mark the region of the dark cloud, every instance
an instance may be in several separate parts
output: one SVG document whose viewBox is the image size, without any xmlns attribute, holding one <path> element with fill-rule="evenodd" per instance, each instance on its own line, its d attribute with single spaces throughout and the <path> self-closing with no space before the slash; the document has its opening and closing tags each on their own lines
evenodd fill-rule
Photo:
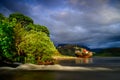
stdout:
<svg viewBox="0 0 120 80">
<path fill-rule="evenodd" d="M 36 23 L 46 25 L 49 29 L 51 33 L 51 39 L 56 43 L 77 43 L 84 44 L 91 48 L 104 47 L 112 47 L 116 46 L 118 47 L 120 43 L 120 32 L 119 28 L 120 24 L 120 12 L 119 7 L 120 1 L 118 0 L 19 0 L 21 1 L 15 0 L 1 0 L 0 5 L 0 12 L 7 14 L 14 12 L 20 12 L 33 18 L 35 22 Z"/>
<path fill-rule="evenodd" d="M 13 12 L 19 12 L 25 14 L 29 14 L 30 9 L 29 5 L 31 5 L 26 2 L 24 1 L 26 0 L 17 1 L 19 0 L 1 0 L 0 4 L 5 8 L 10 11 Z"/>
<path fill-rule="evenodd" d="M 94 11 L 98 8 L 103 7 L 101 6 L 107 5 L 105 4 L 109 1 L 107 0 L 68 0 L 68 4 L 69 3 L 71 8 L 80 10 L 84 11 L 88 11 L 86 12 L 90 11 L 90 12 Z"/>
<path fill-rule="evenodd" d="M 51 9 L 55 9 L 64 8 L 66 5 L 67 0 L 35 0 L 36 4 L 43 6 L 46 8 Z"/>
<path fill-rule="evenodd" d="M 113 7 L 120 9 L 120 0 L 109 0 L 109 5 L 111 5 Z"/>
<path fill-rule="evenodd" d="M 3 15 L 7 16 L 12 12 L 7 9 L 8 8 L 2 7 L 4 6 L 0 4 L 0 13 L 5 14 Z"/>
</svg>

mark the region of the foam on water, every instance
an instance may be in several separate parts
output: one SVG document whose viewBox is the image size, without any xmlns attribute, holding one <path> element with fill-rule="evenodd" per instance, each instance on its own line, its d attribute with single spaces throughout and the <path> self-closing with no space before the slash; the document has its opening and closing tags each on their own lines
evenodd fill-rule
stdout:
<svg viewBox="0 0 120 80">
<path fill-rule="evenodd" d="M 42 65 L 28 64 L 23 64 L 15 68 L 7 67 L 2 67 L 0 68 L 1 70 L 5 69 L 10 70 L 16 70 L 14 69 L 21 70 L 56 70 L 69 71 L 107 71 L 105 70 L 110 71 L 111 71 L 113 70 L 109 68 L 99 67 L 75 67 L 71 66 L 73 67 L 69 66 L 64 66 L 56 64 L 57 65 Z"/>
</svg>

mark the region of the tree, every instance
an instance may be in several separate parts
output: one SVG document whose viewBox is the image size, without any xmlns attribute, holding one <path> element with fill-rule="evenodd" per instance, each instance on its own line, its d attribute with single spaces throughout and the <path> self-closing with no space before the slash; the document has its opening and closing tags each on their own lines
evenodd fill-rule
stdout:
<svg viewBox="0 0 120 80">
<path fill-rule="evenodd" d="M 0 21 L 4 20 L 5 18 L 5 16 L 4 15 L 0 13 Z"/>
<path fill-rule="evenodd" d="M 9 21 L 13 21 L 12 20 L 14 17 L 17 21 L 17 23 L 21 23 L 23 27 L 24 27 L 29 24 L 32 23 L 33 25 L 33 20 L 31 18 L 20 13 L 12 13 L 14 14 L 10 14 L 9 17 Z"/>
<path fill-rule="evenodd" d="M 14 34 L 15 45 L 16 53 L 14 57 L 15 57 L 15 61 L 22 62 L 24 62 L 24 58 L 25 56 L 23 52 L 22 53 L 21 49 L 18 48 L 18 45 L 22 42 L 21 38 L 22 40 L 22 36 L 26 33 L 25 27 L 30 24 L 33 24 L 33 20 L 31 18 L 20 13 L 12 13 L 11 15 L 10 13 L 8 20 L 9 18 L 9 22 L 11 22 L 14 18 L 16 20 L 16 24 L 13 26 Z"/>
<path fill-rule="evenodd" d="M 50 33 L 47 27 L 45 26 L 44 26 L 37 24 L 30 24 L 28 25 L 27 25 L 25 29 L 28 31 L 33 30 L 39 32 L 43 32 L 47 34 L 49 37 Z"/>
<path fill-rule="evenodd" d="M 14 43 L 14 38 L 13 33 L 14 35 L 13 27 L 11 26 L 14 26 L 14 21 L 9 23 L 7 20 L 2 20 L 0 26 L 0 55 L 2 60 L 9 60 L 10 61 L 11 59 L 11 62 L 14 55 L 15 48 Z"/>
<path fill-rule="evenodd" d="M 34 63 L 33 62 L 37 63 L 35 62 L 39 63 L 37 62 L 44 62 L 49 61 L 52 59 L 52 55 L 53 55 L 55 51 L 56 53 L 56 50 L 53 44 L 50 39 L 46 34 L 42 32 L 37 32 L 32 30 L 30 31 L 23 37 L 22 36 L 22 41 L 19 46 L 19 50 L 20 49 L 27 55 L 26 60 L 26 61 Z"/>
<path fill-rule="evenodd" d="M 22 26 L 20 23 L 16 23 L 16 24 L 13 29 L 14 30 L 14 34 L 15 48 L 16 49 L 15 60 L 17 62 L 24 62 L 24 58 L 25 56 L 21 49 L 18 47 L 19 45 L 22 41 L 22 36 L 24 36 L 26 32 L 26 31 Z"/>
<path fill-rule="evenodd" d="M 33 24 L 33 20 L 30 18 L 19 13 L 12 13 L 14 14 L 10 14 L 9 18 L 4 17 L 1 13 L 0 16 L 1 19 L 0 24 L 0 59 L 5 60 L 10 60 L 18 62 L 24 62 L 37 63 L 42 62 L 51 61 L 53 53 L 57 52 L 57 51 L 52 42 L 50 39 L 49 34 L 49 29 L 48 31 L 47 27 L 36 24 Z"/>
</svg>

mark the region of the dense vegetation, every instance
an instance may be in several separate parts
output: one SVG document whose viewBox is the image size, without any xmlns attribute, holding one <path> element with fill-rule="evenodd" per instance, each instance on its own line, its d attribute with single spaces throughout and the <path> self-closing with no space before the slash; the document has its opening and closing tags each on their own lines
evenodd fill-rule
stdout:
<svg viewBox="0 0 120 80">
<path fill-rule="evenodd" d="M 84 46 L 80 46 L 75 44 L 59 44 L 57 48 L 59 52 L 63 55 L 68 56 L 76 56 L 75 51 L 77 47 L 81 52 L 81 49 L 87 49 L 89 52 L 89 49 L 88 48 Z M 84 52 L 83 51 L 83 53 L 84 53 Z"/>
<path fill-rule="evenodd" d="M 75 44 L 59 44 L 57 47 L 58 51 L 63 55 L 68 56 L 75 56 L 75 49 L 76 45 L 79 49 L 84 48 L 82 49 L 87 49 L 87 50 L 92 52 L 93 54 L 93 56 L 97 56 L 106 57 L 119 57 L 120 55 L 120 48 L 111 48 L 97 49 L 90 49 L 84 46 L 80 46 Z"/>
<path fill-rule="evenodd" d="M 50 34 L 48 29 L 47 28 L 47 27 L 37 24 L 34 24 L 33 20 L 29 17 L 19 13 L 12 13 L 14 14 L 10 14 L 8 18 L 6 17 L 2 14 L 0 14 L 0 60 L 6 62 L 14 62 L 31 63 L 44 63 L 52 60 L 52 55 L 57 51 L 50 39 L 49 34 Z"/>
<path fill-rule="evenodd" d="M 63 55 L 68 56 L 75 56 L 75 47 L 74 49 L 75 45 L 71 45 L 67 44 L 65 45 L 59 45 L 57 48 L 59 52 Z"/>
</svg>

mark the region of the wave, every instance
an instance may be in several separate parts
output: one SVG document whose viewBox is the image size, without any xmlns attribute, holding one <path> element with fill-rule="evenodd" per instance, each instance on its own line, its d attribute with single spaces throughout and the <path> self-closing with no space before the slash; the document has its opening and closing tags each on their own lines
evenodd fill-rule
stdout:
<svg viewBox="0 0 120 80">
<path fill-rule="evenodd" d="M 57 65 L 59 64 L 51 65 L 42 65 L 28 64 L 23 64 L 19 65 L 19 66 L 15 68 L 9 67 L 0 67 L 0 70 L 51 70 L 64 71 L 112 71 L 114 70 L 110 68 L 100 67 L 79 67 L 67 66 Z"/>
</svg>

